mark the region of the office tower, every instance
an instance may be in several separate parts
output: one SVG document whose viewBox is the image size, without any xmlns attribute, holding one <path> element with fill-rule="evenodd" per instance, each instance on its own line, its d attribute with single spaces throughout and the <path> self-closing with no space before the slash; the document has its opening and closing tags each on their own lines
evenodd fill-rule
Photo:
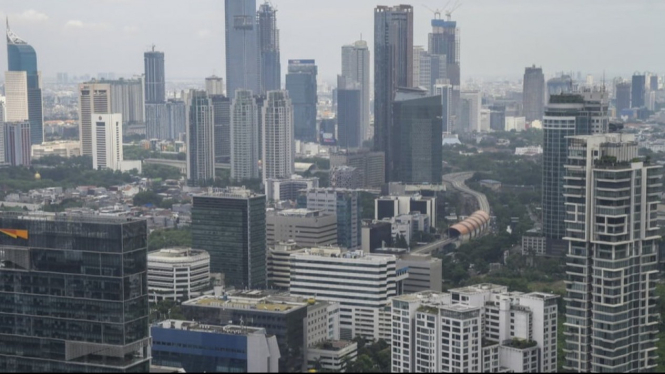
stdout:
<svg viewBox="0 0 665 374">
<path fill-rule="evenodd" d="M 144 219 L 91 216 L 5 213 L 0 213 L 0 251 L 3 255 L 3 265 L 0 269 L 2 281 L 2 330 L 0 344 L 3 348 L 0 358 L 0 370 L 4 372 L 148 372 L 150 364 L 149 314 L 146 265 L 147 253 L 147 225 Z M 43 284 L 39 288 L 29 284 Z M 25 310 L 29 304 L 31 311 Z"/>
<path fill-rule="evenodd" d="M 374 152 L 367 150 L 344 150 L 330 154 L 330 168 L 345 166 L 355 167 L 363 175 L 363 187 L 368 188 L 375 187 L 380 187 L 384 184 L 385 172 L 385 154 L 382 152 Z"/>
<path fill-rule="evenodd" d="M 263 119 L 262 124 L 262 138 L 263 142 L 262 149 L 262 178 L 264 182 L 271 178 L 279 179 L 288 178 L 294 173 L 294 163 L 295 157 L 293 107 L 287 91 L 269 91 L 262 112 Z"/>
<path fill-rule="evenodd" d="M 8 72 L 25 72 L 26 78 L 25 95 L 27 99 L 28 118 L 14 119 L 11 121 L 20 121 L 29 120 L 30 124 L 31 144 L 40 144 L 44 141 L 43 124 L 43 109 L 41 79 L 41 73 L 38 69 L 37 56 L 33 47 L 10 30 L 8 20 L 7 23 L 7 40 Z M 9 105 L 8 101 L 8 107 L 12 112 L 13 110 Z"/>
<path fill-rule="evenodd" d="M 393 144 L 398 141 L 393 124 L 392 104 L 398 87 L 412 87 L 414 82 L 413 75 L 413 7 L 409 5 L 401 5 L 396 7 L 377 6 L 374 11 L 374 115 L 374 149 L 385 154 L 385 181 L 389 181 L 394 179 L 391 173 L 396 170 L 395 155 L 392 149 Z"/>
<path fill-rule="evenodd" d="M 164 56 L 164 52 L 155 51 L 155 47 L 153 44 L 152 50 L 144 53 L 145 83 L 145 103 L 162 103 L 166 101 Z"/>
<path fill-rule="evenodd" d="M 257 328 L 265 328 L 267 333 L 276 337 L 280 352 L 279 367 L 281 373 L 306 372 L 305 352 L 310 348 L 325 339 L 339 339 L 339 305 L 318 299 L 312 299 L 255 290 L 237 290 L 215 295 L 204 296 L 182 303 L 181 308 L 187 320 L 214 325 L 240 324 Z"/>
<path fill-rule="evenodd" d="M 207 94 L 211 96 L 216 95 L 224 95 L 224 85 L 223 78 L 213 75 L 205 78 L 205 85 Z"/>
<path fill-rule="evenodd" d="M 24 166 L 29 167 L 31 164 L 31 136 L 30 132 L 32 127 L 30 121 L 22 121 L 20 122 L 6 122 L 4 125 L 4 142 L 5 162 L 13 166 Z"/>
<path fill-rule="evenodd" d="M 568 153 L 566 136 L 600 134 L 608 132 L 609 120 L 607 114 L 607 94 L 603 91 L 588 91 L 574 94 L 551 95 L 549 104 L 546 108 L 543 123 L 544 136 L 543 149 L 543 181 L 542 204 L 543 234 L 548 240 L 548 253 L 555 254 L 565 249 L 561 240 L 565 233 L 565 222 L 566 212 L 563 187 L 564 183 L 564 167 Z"/>
<path fill-rule="evenodd" d="M 171 139 L 175 139 L 171 135 L 167 103 L 146 103 L 145 106 L 146 128 L 146 139 L 158 139 L 162 140 Z"/>
<path fill-rule="evenodd" d="M 343 76 L 338 75 L 337 92 L 337 111 L 336 115 L 337 121 L 337 145 L 342 148 L 358 148 L 362 146 L 363 137 L 361 119 L 362 102 L 360 85 L 356 82 Z"/>
<path fill-rule="evenodd" d="M 210 286 L 210 256 L 206 251 L 189 248 L 167 248 L 148 253 L 148 288 L 151 302 L 156 302 L 163 300 L 169 300 L 181 302 L 200 295 L 204 291 L 208 290 Z"/>
<path fill-rule="evenodd" d="M 489 106 L 490 112 L 490 130 L 495 131 L 504 131 L 505 127 L 505 123 L 506 117 L 505 113 L 506 109 L 505 105 L 495 105 L 497 104 Z"/>
<path fill-rule="evenodd" d="M 391 177 L 390 181 L 410 183 L 441 183 L 442 167 L 442 134 L 440 124 L 440 118 L 442 109 L 440 96 L 426 96 L 427 92 L 419 88 L 404 89 L 400 88 L 397 92 L 393 106 L 393 126 L 400 131 L 395 133 L 396 137 L 391 149 L 395 169 L 390 172 Z"/>
<path fill-rule="evenodd" d="M 82 155 L 92 156 L 92 146 L 93 126 L 92 114 L 105 114 L 118 113 L 122 115 L 123 125 L 127 128 L 134 126 L 140 127 L 145 125 L 145 110 L 143 77 L 139 77 L 131 79 L 124 79 L 104 81 L 93 81 L 79 84 L 79 131 L 82 148 Z"/>
<path fill-rule="evenodd" d="M 231 178 L 236 181 L 240 181 L 248 179 L 259 179 L 259 174 L 258 164 L 259 158 L 259 108 L 250 90 L 237 90 L 230 111 L 230 124 Z"/>
<path fill-rule="evenodd" d="M 302 192 L 298 198 L 298 207 L 323 211 L 337 216 L 337 244 L 341 247 L 351 249 L 356 249 L 361 247 L 361 224 L 362 208 L 360 204 L 357 190 L 338 189 L 326 188 L 314 188 Z"/>
<path fill-rule="evenodd" d="M 659 88 L 658 79 L 658 75 L 654 74 L 651 74 L 649 78 L 649 87 L 650 91 L 657 91 Z"/>
<path fill-rule="evenodd" d="M 337 219 L 336 215 L 320 211 L 305 209 L 287 209 L 285 210 L 268 212 L 266 220 L 267 246 L 272 247 L 283 242 L 291 242 L 300 247 L 307 248 L 316 246 L 337 245 Z"/>
<path fill-rule="evenodd" d="M 424 88 L 428 94 L 433 95 L 434 93 L 434 85 L 439 81 L 446 79 L 446 72 L 447 60 L 445 55 L 440 55 L 432 54 L 424 50 L 423 46 L 415 46 L 413 54 L 414 61 L 413 64 L 414 72 L 413 74 L 414 86 Z"/>
<path fill-rule="evenodd" d="M 290 178 L 279 179 L 269 178 L 264 182 L 266 195 L 269 202 L 276 202 L 288 200 L 289 201 L 296 201 L 299 195 L 299 191 L 304 189 L 319 188 L 319 177 L 313 177 L 305 178 L 294 173 Z"/>
<path fill-rule="evenodd" d="M 27 83 L 27 75 L 25 71 L 9 71 L 5 73 L 5 79 L 6 115 L 6 121 L 11 122 L 27 121 L 29 117 L 29 109 Z"/>
<path fill-rule="evenodd" d="M 225 0 L 225 43 L 227 93 L 232 96 L 237 89 L 248 89 L 254 92 L 261 92 L 260 85 L 258 38 L 256 20 L 256 0 Z"/>
<path fill-rule="evenodd" d="M 238 289 L 245 289 L 266 288 L 266 204 L 265 195 L 256 194 L 242 188 L 230 188 L 209 194 L 199 195 L 193 197 L 191 230 L 192 234 L 192 247 L 207 251 L 210 255 L 211 262 L 210 269 L 211 273 L 223 273 L 225 287 L 234 286 Z"/>
<path fill-rule="evenodd" d="M 525 293 L 508 291 L 508 287 L 491 284 L 479 284 L 451 290 L 445 293 L 426 291 L 394 297 L 391 301 L 391 321 L 399 319 L 401 323 L 395 324 L 392 331 L 391 344 L 398 349 L 400 354 L 392 354 L 391 372 L 557 372 L 557 294 L 537 292 Z"/>
<path fill-rule="evenodd" d="M 645 106 L 646 82 L 646 75 L 637 73 L 632 76 L 631 95 L 631 108 L 640 108 Z"/>
<path fill-rule="evenodd" d="M 588 136 L 577 136 L 569 138 L 564 191 L 566 198 L 566 239 L 568 243 L 567 262 L 565 344 L 565 370 L 580 372 L 650 372 L 656 368 L 659 315 L 657 311 L 655 286 L 658 281 L 658 243 L 660 239 L 656 213 L 662 186 L 662 167 L 645 162 L 638 157 L 639 146 L 632 134 L 604 134 Z"/>
<path fill-rule="evenodd" d="M 615 89 L 616 98 L 615 105 L 616 113 L 616 117 L 620 117 L 623 110 L 631 108 L 631 82 L 621 82 L 616 84 Z"/>
<path fill-rule="evenodd" d="M 370 125 L 370 93 L 371 89 L 370 82 L 370 52 L 366 41 L 360 40 L 352 44 L 343 46 L 342 49 L 342 76 L 359 83 L 361 94 L 361 142 L 368 139 L 368 133 Z"/>
<path fill-rule="evenodd" d="M 459 119 L 461 82 L 460 53 L 460 31 L 457 27 L 456 21 L 451 21 L 449 15 L 447 20 L 436 18 L 431 20 L 432 31 L 428 37 L 428 50 L 431 55 L 444 55 L 446 60 L 445 77 L 448 79 L 451 86 L 450 115 L 450 124 L 448 127 L 448 132 L 458 132 L 457 128 Z"/>
<path fill-rule="evenodd" d="M 169 130 L 169 139 L 178 139 L 180 134 L 186 134 L 186 102 L 173 99 L 169 99 L 166 105 L 168 118 Z M 213 100 L 213 106 L 214 104 L 214 98 Z"/>
<path fill-rule="evenodd" d="M 569 93 L 573 93 L 573 81 L 571 77 L 567 75 L 562 76 L 553 78 L 547 81 L 547 94 L 548 92 L 547 100 L 548 104 L 550 101 L 550 97 L 553 95 L 557 95 Z"/>
<path fill-rule="evenodd" d="M 446 134 L 450 134 L 453 129 L 452 125 L 453 113 L 452 107 L 453 93 L 453 87 L 448 80 L 440 80 L 433 86 L 433 91 L 434 95 L 441 97 L 442 113 L 441 117 L 442 119 L 442 124 L 441 131 Z"/>
<path fill-rule="evenodd" d="M 269 91 L 277 90 L 281 90 L 281 68 L 279 38 L 279 30 L 276 23 L 276 9 L 267 1 L 260 5 L 257 14 L 258 40 L 258 46 L 260 57 L 260 66 L 261 88 L 260 93 L 264 94 Z"/>
<path fill-rule="evenodd" d="M 526 67 L 525 70 L 523 82 L 523 111 L 527 122 L 531 122 L 537 120 L 542 120 L 544 109 L 545 97 L 544 99 L 545 87 L 545 82 L 543 73 L 540 67 L 536 68 L 534 64 L 532 67 Z"/>
<path fill-rule="evenodd" d="M 123 153 L 122 136 L 123 132 L 122 125 L 122 118 L 121 114 L 102 114 L 92 113 L 94 128 L 92 145 L 93 153 L 93 169 L 106 168 L 113 170 L 120 170 L 123 159 Z"/>
<path fill-rule="evenodd" d="M 379 326 L 380 316 L 391 297 L 398 296 L 398 282 L 399 276 L 396 267 L 396 257 L 391 255 L 367 254 L 361 251 L 346 252 L 337 247 L 315 247 L 300 253 L 291 254 L 291 270 L 289 291 L 292 296 L 313 297 L 322 300 L 339 303 L 340 307 L 340 339 L 350 340 L 358 336 L 370 341 L 390 337 L 381 335 Z"/>
<path fill-rule="evenodd" d="M 293 106 L 293 111 L 294 133 L 295 139 L 300 140 L 313 142 L 317 140 L 316 126 L 317 108 L 317 67 L 314 60 L 289 60 L 288 71 L 286 78 L 286 87 Z"/>
<path fill-rule="evenodd" d="M 187 115 L 186 120 L 187 152 L 186 156 L 187 168 L 187 178 L 191 183 L 197 185 L 202 184 L 206 184 L 215 179 L 214 135 L 213 112 L 212 103 L 205 91 L 193 90 L 187 96 Z"/>
<path fill-rule="evenodd" d="M 174 320 L 168 319 L 152 325 L 150 329 L 153 342 L 152 347 L 152 365 L 182 368 L 186 373 L 225 372 L 268 373 L 277 373 L 280 354 L 276 336 L 267 334 L 265 329 L 232 324 L 218 325 L 200 324 L 192 321 Z M 183 347 L 183 342 L 193 343 Z"/>
<path fill-rule="evenodd" d="M 214 116 L 213 120 L 214 124 L 214 140 L 215 162 L 226 163 L 230 163 L 231 151 L 231 99 L 223 95 L 212 95 L 208 94 L 212 102 Z"/>
<path fill-rule="evenodd" d="M 460 109 L 460 119 L 459 123 L 460 125 L 458 129 L 461 132 L 480 132 L 480 113 L 482 106 L 482 99 L 480 91 L 462 91 L 460 97 L 461 102 Z"/>
</svg>

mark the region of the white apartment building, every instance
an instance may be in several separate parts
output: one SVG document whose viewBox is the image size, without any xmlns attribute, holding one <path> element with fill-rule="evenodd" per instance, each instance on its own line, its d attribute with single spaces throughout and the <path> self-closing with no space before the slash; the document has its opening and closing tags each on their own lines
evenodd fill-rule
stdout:
<svg viewBox="0 0 665 374">
<path fill-rule="evenodd" d="M 259 111 L 257 103 L 250 90 L 237 90 L 230 111 L 230 132 L 231 162 L 231 179 L 238 181 L 259 178 L 259 170 L 258 166 L 259 154 Z"/>
<path fill-rule="evenodd" d="M 93 113 L 91 121 L 93 125 L 92 147 L 93 169 L 106 168 L 113 170 L 120 170 L 123 159 L 122 130 L 122 115 L 118 113 L 112 114 L 99 114 Z"/>
<path fill-rule="evenodd" d="M 291 254 L 290 293 L 295 296 L 312 297 L 340 304 L 340 339 L 351 340 L 358 335 L 369 340 L 382 338 L 379 329 L 380 317 L 391 297 L 398 295 L 400 284 L 406 277 L 406 272 L 396 270 L 396 257 L 392 255 L 370 255 L 360 251 L 345 251 L 337 247 L 321 247 L 308 249 L 301 253 Z"/>
<path fill-rule="evenodd" d="M 184 301 L 199 294 L 210 286 L 210 256 L 206 251 L 187 248 L 168 248 L 148 253 L 148 287 L 150 300 L 154 302 L 166 299 Z"/>
<path fill-rule="evenodd" d="M 507 287 L 489 284 L 481 284 L 452 290 L 447 293 L 428 291 L 394 297 L 391 303 L 393 334 L 391 341 L 392 349 L 392 372 L 555 372 L 557 368 L 556 361 L 556 348 L 557 294 L 508 292 Z"/>
<path fill-rule="evenodd" d="M 262 124 L 262 165 L 263 179 L 264 183 L 270 178 L 288 178 L 294 174 L 295 149 L 294 140 L 293 107 L 287 91 L 269 91 L 262 110 L 263 119 Z"/>
</svg>

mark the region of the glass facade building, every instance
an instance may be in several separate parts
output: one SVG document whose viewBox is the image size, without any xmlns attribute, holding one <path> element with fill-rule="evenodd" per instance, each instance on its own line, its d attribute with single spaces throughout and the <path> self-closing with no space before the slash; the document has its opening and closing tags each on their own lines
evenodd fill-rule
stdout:
<svg viewBox="0 0 665 374">
<path fill-rule="evenodd" d="M 196 90 L 189 93 L 187 100 L 186 131 L 188 144 L 187 149 L 187 178 L 190 184 L 195 185 L 204 185 L 215 179 L 215 171 L 214 166 L 215 160 L 214 139 L 214 112 L 212 102 L 205 91 Z"/>
<path fill-rule="evenodd" d="M 144 54 L 145 82 L 145 103 L 164 103 L 166 100 L 165 77 L 164 52 L 154 51 L 154 45 L 152 51 L 146 52 Z"/>
<path fill-rule="evenodd" d="M 646 85 L 646 75 L 642 74 L 636 74 L 632 76 L 631 95 L 631 108 L 640 108 L 646 105 L 645 101 Z"/>
<path fill-rule="evenodd" d="M 193 196 L 191 232 L 192 231 L 192 248 L 207 250 L 211 258 L 210 273 L 224 273 L 225 286 L 234 286 L 239 289 L 251 288 L 249 289 L 265 288 L 266 282 L 266 200 L 265 195 L 254 194 L 247 190 L 239 189 L 226 189 L 212 194 Z"/>
<path fill-rule="evenodd" d="M 541 67 L 537 67 L 534 65 L 531 67 L 526 67 L 525 70 L 523 82 L 523 111 L 527 122 L 531 122 L 537 120 L 541 120 L 543 116 L 544 108 L 545 79 Z"/>
<path fill-rule="evenodd" d="M 294 136 L 296 140 L 310 141 L 314 142 L 317 138 L 316 128 L 317 106 L 317 67 L 314 60 L 289 60 L 288 73 L 286 76 L 286 88 L 293 107 Z"/>
<path fill-rule="evenodd" d="M 260 5 L 257 15 L 257 19 L 259 38 L 259 44 L 261 80 L 261 89 L 260 93 L 264 94 L 268 91 L 281 90 L 281 68 L 279 38 L 279 29 L 277 28 L 276 15 L 277 10 L 268 2 Z"/>
<path fill-rule="evenodd" d="M 125 218 L 14 213 L 0 213 L 0 372 L 148 372 L 150 363 L 149 313 L 147 279 L 147 226 L 145 221 Z"/>
<path fill-rule="evenodd" d="M 237 89 L 248 89 L 254 92 L 260 92 L 260 75 L 259 70 L 260 60 L 259 56 L 257 26 L 256 21 L 257 13 L 256 0 L 225 0 L 225 43 L 227 95 L 232 98 Z"/>
</svg>

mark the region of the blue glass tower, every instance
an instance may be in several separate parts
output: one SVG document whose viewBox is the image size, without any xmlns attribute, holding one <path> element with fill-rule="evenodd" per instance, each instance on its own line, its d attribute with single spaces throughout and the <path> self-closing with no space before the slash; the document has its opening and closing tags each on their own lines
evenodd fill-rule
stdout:
<svg viewBox="0 0 665 374">
<path fill-rule="evenodd" d="M 43 122 L 42 95 L 40 79 L 40 74 L 37 67 L 37 56 L 34 48 L 11 31 L 7 19 L 7 41 L 8 71 L 25 71 L 27 76 L 28 108 L 28 116 L 31 126 L 31 144 L 41 144 L 44 138 L 43 133 Z"/>
</svg>

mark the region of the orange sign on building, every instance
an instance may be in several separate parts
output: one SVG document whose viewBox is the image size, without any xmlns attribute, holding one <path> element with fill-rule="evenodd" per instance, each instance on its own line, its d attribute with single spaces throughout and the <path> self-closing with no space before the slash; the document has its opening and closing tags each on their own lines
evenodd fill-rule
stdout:
<svg viewBox="0 0 665 374">
<path fill-rule="evenodd" d="M 21 238 L 27 240 L 28 238 L 28 232 L 27 230 L 7 229 L 0 229 L 0 232 L 11 237 L 15 239 L 17 238 Z"/>
</svg>

